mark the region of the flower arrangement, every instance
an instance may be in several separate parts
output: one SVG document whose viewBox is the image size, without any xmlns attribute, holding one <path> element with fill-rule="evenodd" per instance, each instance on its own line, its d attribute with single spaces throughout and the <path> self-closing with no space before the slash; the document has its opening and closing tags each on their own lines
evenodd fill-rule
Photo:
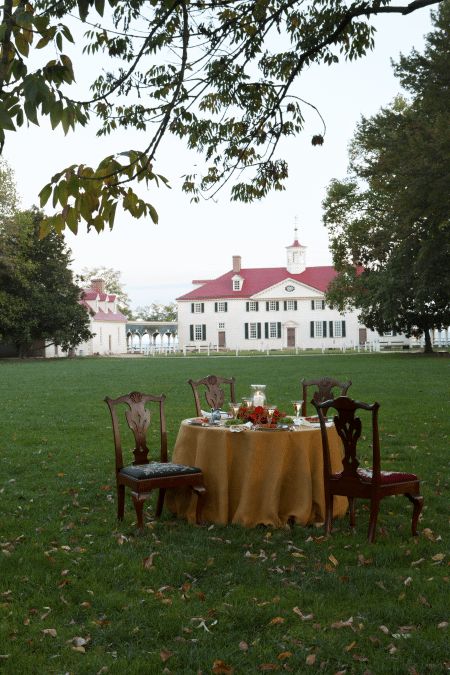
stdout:
<svg viewBox="0 0 450 675">
<path fill-rule="evenodd" d="M 255 425 L 262 425 L 269 424 L 275 426 L 284 418 L 286 417 L 286 413 L 275 408 L 272 415 L 269 415 L 267 407 L 261 406 L 248 406 L 244 404 L 241 405 L 237 414 L 237 418 L 243 422 L 241 423 L 250 422 Z"/>
</svg>

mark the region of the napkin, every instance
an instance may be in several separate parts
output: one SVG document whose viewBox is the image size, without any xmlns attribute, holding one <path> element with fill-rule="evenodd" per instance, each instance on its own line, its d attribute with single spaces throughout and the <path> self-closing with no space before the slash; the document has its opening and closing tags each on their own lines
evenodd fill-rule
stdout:
<svg viewBox="0 0 450 675">
<path fill-rule="evenodd" d="M 227 412 L 220 410 L 221 419 L 228 419 L 230 416 Z M 211 412 L 208 412 L 201 410 L 201 415 L 209 419 L 211 418 Z"/>
</svg>

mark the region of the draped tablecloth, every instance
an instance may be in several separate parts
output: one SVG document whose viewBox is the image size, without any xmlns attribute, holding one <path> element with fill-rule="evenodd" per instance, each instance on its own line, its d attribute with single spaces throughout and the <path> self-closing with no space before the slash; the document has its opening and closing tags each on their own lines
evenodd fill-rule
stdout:
<svg viewBox="0 0 450 675">
<path fill-rule="evenodd" d="M 172 461 L 202 468 L 207 492 L 204 501 L 202 520 L 221 524 L 234 523 L 249 527 L 260 524 L 283 527 L 290 519 L 302 525 L 323 522 L 325 516 L 322 447 L 319 429 L 306 428 L 298 431 L 280 430 L 231 432 L 227 427 L 197 426 L 191 425 L 185 420 L 181 425 L 173 452 Z M 166 504 L 171 511 L 193 523 L 195 519 L 196 496 L 187 488 L 167 491 Z M 335 430 L 333 426 L 328 431 L 332 467 L 334 472 L 342 469 L 341 443 Z M 343 516 L 347 510 L 348 502 L 346 497 L 334 497 L 333 516 Z"/>
</svg>

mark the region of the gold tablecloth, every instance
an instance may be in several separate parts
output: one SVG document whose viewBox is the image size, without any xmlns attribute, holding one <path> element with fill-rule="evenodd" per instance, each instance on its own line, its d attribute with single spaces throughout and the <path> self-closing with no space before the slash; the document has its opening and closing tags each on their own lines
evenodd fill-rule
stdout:
<svg viewBox="0 0 450 675">
<path fill-rule="evenodd" d="M 299 431 L 255 431 L 231 432 L 228 428 L 192 426 L 185 421 L 181 424 L 173 453 L 172 461 L 198 467 L 203 470 L 206 490 L 202 517 L 204 521 L 222 524 L 235 523 L 250 527 L 260 524 L 282 527 L 291 519 L 303 525 L 324 521 L 324 499 L 322 448 L 319 429 L 303 429 Z M 168 508 L 173 512 L 193 523 L 195 519 L 196 496 L 187 488 L 167 491 L 166 501 Z M 341 470 L 341 444 L 334 427 L 328 429 L 332 467 L 333 471 Z M 345 514 L 348 504 L 346 497 L 334 497 L 334 516 L 341 516 Z"/>
</svg>

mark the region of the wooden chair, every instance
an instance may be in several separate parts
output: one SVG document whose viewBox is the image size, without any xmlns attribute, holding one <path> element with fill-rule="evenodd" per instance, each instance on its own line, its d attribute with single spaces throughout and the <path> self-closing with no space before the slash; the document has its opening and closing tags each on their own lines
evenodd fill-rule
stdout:
<svg viewBox="0 0 450 675">
<path fill-rule="evenodd" d="M 333 513 L 333 495 L 347 496 L 349 501 L 350 526 L 355 527 L 355 498 L 370 499 L 370 517 L 368 533 L 369 542 L 374 542 L 380 500 L 390 495 L 403 494 L 413 503 L 412 528 L 412 536 L 417 535 L 417 524 L 423 505 L 423 498 L 420 494 L 420 482 L 417 476 L 411 473 L 383 471 L 380 468 L 380 450 L 378 424 L 378 415 L 379 403 L 369 404 L 355 401 L 343 395 L 335 399 L 318 403 L 313 401 L 320 419 L 323 456 L 325 500 L 325 527 L 327 535 L 331 533 Z M 332 473 L 324 411 L 334 408 L 337 413 L 334 417 L 334 425 L 342 441 L 344 449 L 343 470 L 338 473 Z M 357 455 L 357 445 L 361 435 L 362 426 L 361 419 L 354 414 L 359 410 L 371 412 L 372 438 L 372 469 L 361 468 Z"/>
<path fill-rule="evenodd" d="M 302 408 L 302 416 L 307 416 L 307 402 L 309 399 L 308 392 L 308 388 L 312 387 L 316 387 L 316 390 L 313 395 L 313 400 L 318 403 L 335 398 L 338 393 L 333 391 L 338 389 L 341 396 L 345 396 L 352 383 L 351 380 L 346 382 L 342 382 L 330 377 L 322 377 L 324 378 L 306 380 L 304 377 L 301 381 L 302 389 L 302 397 L 303 401 Z M 326 410 L 324 414 L 326 415 Z"/>
<path fill-rule="evenodd" d="M 200 522 L 203 498 L 205 491 L 202 471 L 199 468 L 168 462 L 166 423 L 164 409 L 165 394 L 158 396 L 138 392 L 133 392 L 115 399 L 105 398 L 111 414 L 115 449 L 116 482 L 117 488 L 117 513 L 119 521 L 124 519 L 125 487 L 129 487 L 136 512 L 138 528 L 143 528 L 143 505 L 153 489 L 159 489 L 156 511 L 157 518 L 161 515 L 166 489 L 188 485 L 198 496 L 196 516 L 197 523 Z M 158 461 L 149 460 L 149 449 L 147 445 L 147 434 L 153 412 L 159 416 L 159 430 L 154 432 L 159 443 Z M 121 430 L 125 431 L 127 425 L 134 436 L 133 463 L 124 466 Z"/>
<path fill-rule="evenodd" d="M 202 409 L 200 398 L 200 393 L 203 393 L 208 407 L 208 409 L 222 409 L 225 399 L 225 392 L 223 386 L 229 387 L 229 402 L 235 402 L 235 378 L 227 378 L 214 375 L 211 375 L 196 381 L 189 379 L 188 382 L 191 386 L 193 391 L 196 410 L 196 414 L 200 417 Z"/>
</svg>

